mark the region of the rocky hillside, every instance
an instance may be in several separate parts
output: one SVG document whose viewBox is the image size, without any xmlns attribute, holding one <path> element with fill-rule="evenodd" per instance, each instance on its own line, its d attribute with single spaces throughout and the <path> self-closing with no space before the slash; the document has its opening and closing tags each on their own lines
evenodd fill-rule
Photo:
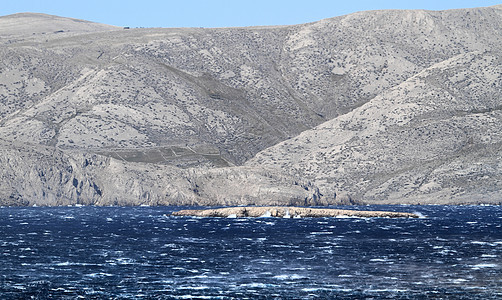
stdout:
<svg viewBox="0 0 502 300">
<path fill-rule="evenodd" d="M 49 205 L 74 203 L 97 204 L 314 204 L 363 202 L 380 203 L 434 203 L 499 202 L 501 193 L 499 119 L 501 80 L 502 10 L 498 7 L 444 11 L 370 11 L 294 26 L 207 29 L 197 28 L 169 29 L 126 29 L 79 20 L 36 14 L 17 14 L 0 18 L 0 164 L 0 198 L 7 204 L 32 204 Z"/>
<path fill-rule="evenodd" d="M 286 170 L 314 181 L 324 194 L 335 194 L 342 191 L 371 203 L 406 203 L 497 202 L 501 200 L 502 180 L 502 80 L 502 57 L 499 52 L 473 52 L 456 56 L 426 69 L 399 85 L 381 94 L 359 108 L 305 132 L 296 137 L 261 152 L 247 164 Z"/>
</svg>

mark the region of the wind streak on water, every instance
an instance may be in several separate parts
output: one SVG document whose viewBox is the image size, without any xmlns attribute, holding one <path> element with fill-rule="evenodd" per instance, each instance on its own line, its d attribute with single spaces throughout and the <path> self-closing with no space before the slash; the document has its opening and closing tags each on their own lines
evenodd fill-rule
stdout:
<svg viewBox="0 0 502 300">
<path fill-rule="evenodd" d="M 40 298 L 218 298 L 365 298 L 372 297 L 401 299 L 406 298 L 450 297 L 472 299 L 502 298 L 502 234 L 500 230 L 501 206 L 404 206 L 366 207 L 360 209 L 390 210 L 418 212 L 428 217 L 417 219 L 351 218 L 296 219 L 198 218 L 166 217 L 165 214 L 180 208 L 164 207 L 132 207 L 0 208 L 0 299 Z"/>
</svg>

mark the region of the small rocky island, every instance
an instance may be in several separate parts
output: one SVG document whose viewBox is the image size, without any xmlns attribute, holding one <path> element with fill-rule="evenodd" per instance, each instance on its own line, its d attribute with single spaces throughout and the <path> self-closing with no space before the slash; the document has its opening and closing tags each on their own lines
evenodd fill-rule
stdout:
<svg viewBox="0 0 502 300">
<path fill-rule="evenodd" d="M 294 207 L 270 206 L 260 207 L 244 206 L 242 207 L 232 207 L 213 209 L 183 210 L 177 211 L 172 213 L 172 216 L 184 216 L 207 217 L 269 217 L 292 218 L 301 218 L 332 217 L 377 217 L 400 218 L 418 218 L 419 216 L 413 213 L 382 211 L 363 211 L 336 209 L 316 208 Z"/>
</svg>

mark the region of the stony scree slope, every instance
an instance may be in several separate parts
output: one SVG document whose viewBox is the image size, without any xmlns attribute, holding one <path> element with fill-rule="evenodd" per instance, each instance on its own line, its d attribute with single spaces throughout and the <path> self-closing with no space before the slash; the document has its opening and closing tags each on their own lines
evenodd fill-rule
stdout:
<svg viewBox="0 0 502 300">
<path fill-rule="evenodd" d="M 500 94 L 500 63 L 502 11 L 497 7 L 441 11 L 369 11 L 293 26 L 205 29 L 201 28 L 162 29 L 158 28 L 126 29 L 83 21 L 39 14 L 22 14 L 0 17 L 0 84 L 0 135 L 3 161 L 10 161 L 2 171 L 0 198 L 27 204 L 86 203 L 91 204 L 134 203 L 226 203 L 241 204 L 258 203 L 321 204 L 360 201 L 384 203 L 420 202 L 494 202 L 499 198 L 497 146 L 497 123 Z M 81 173 L 76 188 L 67 170 L 72 161 L 78 161 L 88 156 L 106 165 L 123 166 L 100 168 L 98 163 L 72 169 Z M 50 169 L 59 180 L 50 180 L 33 170 L 35 166 Z M 51 163 L 43 162 L 48 153 L 55 153 Z M 19 157 L 30 156 L 29 165 Z"/>
<path fill-rule="evenodd" d="M 335 194 L 342 191 L 367 202 L 376 203 L 438 203 L 488 201 L 499 202 L 500 196 L 502 173 L 500 157 L 502 153 L 501 115 L 502 107 L 502 57 L 499 53 L 485 52 L 473 52 L 460 55 L 426 69 L 398 86 L 388 90 L 357 109 L 305 132 L 294 138 L 262 151 L 246 164 L 251 165 L 267 166 L 272 169 L 290 170 L 292 174 L 310 179 L 318 185 L 323 194 Z"/>
</svg>

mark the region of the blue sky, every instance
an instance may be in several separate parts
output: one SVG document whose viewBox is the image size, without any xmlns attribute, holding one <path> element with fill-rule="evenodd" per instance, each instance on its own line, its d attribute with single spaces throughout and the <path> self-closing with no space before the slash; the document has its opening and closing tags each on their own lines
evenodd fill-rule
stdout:
<svg viewBox="0 0 502 300">
<path fill-rule="evenodd" d="M 330 1 L 326 0 L 231 0 L 141 0 L 87 0 L 83 1 L 63 0 L 0 0 L 0 15 L 6 15 L 21 12 L 38 12 L 87 20 L 119 26 L 142 27 L 224 27 L 266 25 L 283 25 L 304 23 L 364 10 L 387 9 L 422 9 L 435 10 L 487 6 L 502 4 L 502 0 L 495 1 L 483 0 L 426 0 L 422 1 L 408 0 L 346 0 L 342 1 L 334 0 Z"/>
</svg>

